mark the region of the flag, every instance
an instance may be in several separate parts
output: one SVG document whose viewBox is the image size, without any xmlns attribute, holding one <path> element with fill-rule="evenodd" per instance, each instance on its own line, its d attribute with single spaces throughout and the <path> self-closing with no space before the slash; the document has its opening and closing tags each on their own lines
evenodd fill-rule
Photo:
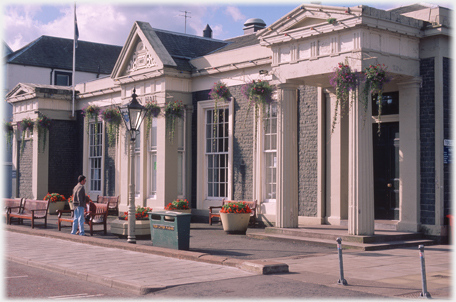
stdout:
<svg viewBox="0 0 456 302">
<path fill-rule="evenodd" d="M 79 34 L 77 22 L 76 10 L 76 6 L 75 4 L 74 15 L 74 34 L 75 48 L 79 47 L 78 46 L 78 42 Z"/>
</svg>

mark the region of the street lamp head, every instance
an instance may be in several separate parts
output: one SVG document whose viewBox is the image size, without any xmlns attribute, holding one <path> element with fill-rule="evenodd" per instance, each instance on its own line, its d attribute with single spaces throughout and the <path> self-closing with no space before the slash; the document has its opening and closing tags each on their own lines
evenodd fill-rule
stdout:
<svg viewBox="0 0 456 302">
<path fill-rule="evenodd" d="M 131 140 L 135 140 L 136 135 L 136 131 L 138 131 L 142 122 L 146 112 L 145 107 L 140 104 L 137 99 L 137 96 L 134 88 L 133 90 L 132 99 L 130 103 L 119 106 L 119 110 L 124 121 L 126 126 L 127 131 L 131 132 Z"/>
</svg>

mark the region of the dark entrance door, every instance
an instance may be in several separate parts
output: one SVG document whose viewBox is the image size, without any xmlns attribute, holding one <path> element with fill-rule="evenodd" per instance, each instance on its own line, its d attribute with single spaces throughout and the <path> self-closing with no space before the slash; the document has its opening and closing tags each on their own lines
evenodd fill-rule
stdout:
<svg viewBox="0 0 456 302">
<path fill-rule="evenodd" d="M 374 193 L 375 219 L 395 220 L 399 220 L 399 122 L 392 123 L 381 123 L 381 136 L 377 134 L 378 128 L 378 124 L 373 124 L 373 150 L 374 172 Z"/>
</svg>

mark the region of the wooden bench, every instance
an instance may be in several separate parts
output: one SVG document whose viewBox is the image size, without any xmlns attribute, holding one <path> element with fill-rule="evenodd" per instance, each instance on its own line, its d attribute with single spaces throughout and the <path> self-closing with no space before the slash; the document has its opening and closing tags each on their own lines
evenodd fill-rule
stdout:
<svg viewBox="0 0 456 302">
<path fill-rule="evenodd" d="M 19 218 L 19 224 L 21 224 L 23 219 L 27 219 L 31 220 L 31 224 L 32 230 L 34 227 L 35 220 L 40 219 L 44 219 L 44 225 L 47 229 L 47 214 L 49 206 L 49 200 L 38 200 L 24 199 L 22 205 L 18 207 L 17 206 L 13 207 L 7 207 L 7 223 L 11 225 L 11 218 Z"/>
<path fill-rule="evenodd" d="M 237 201 L 230 201 L 223 199 L 222 200 L 222 205 L 220 206 L 210 206 L 209 209 L 209 224 L 212 225 L 212 218 L 219 218 L 220 220 L 220 213 L 219 211 L 215 212 L 216 209 L 220 210 L 225 204 L 233 202 L 239 202 Z M 254 201 L 241 201 L 244 202 L 250 207 L 251 211 L 249 224 L 251 225 L 255 225 L 256 221 L 256 210 L 257 202 L 256 200 Z"/>
<path fill-rule="evenodd" d="M 96 208 L 95 212 L 89 212 L 90 217 L 88 221 L 85 219 L 85 224 L 89 225 L 90 229 L 90 234 L 92 237 L 94 232 L 93 227 L 95 225 L 103 225 L 104 235 L 107 235 L 107 222 L 108 208 L 109 204 L 99 204 L 95 203 Z M 57 210 L 58 215 L 58 219 L 57 223 L 58 225 L 58 229 L 60 232 L 62 227 L 61 222 L 68 222 L 73 223 L 74 215 L 74 210 Z M 70 213 L 70 215 L 61 215 L 65 213 Z"/>
<path fill-rule="evenodd" d="M 119 215 L 119 211 L 118 207 L 119 203 L 119 196 L 97 196 L 97 203 L 105 204 L 109 204 L 108 209 L 108 215 L 109 213 L 109 212 L 113 212 L 117 217 Z"/>
<path fill-rule="evenodd" d="M 6 223 L 7 221 L 8 223 L 8 216 L 9 216 L 8 212 L 8 208 L 14 208 L 14 211 L 12 212 L 19 213 L 20 213 L 20 206 L 22 206 L 23 199 L 21 198 L 5 198 L 3 199 L 3 203 L 5 210 Z"/>
</svg>

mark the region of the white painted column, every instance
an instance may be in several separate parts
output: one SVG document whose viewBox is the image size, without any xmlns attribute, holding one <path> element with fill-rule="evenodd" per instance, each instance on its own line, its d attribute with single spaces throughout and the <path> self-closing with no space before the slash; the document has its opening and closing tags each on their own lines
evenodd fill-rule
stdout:
<svg viewBox="0 0 456 302">
<path fill-rule="evenodd" d="M 399 188 L 400 196 L 400 220 L 397 226 L 399 231 L 411 231 L 418 232 L 420 193 L 420 157 L 419 106 L 420 98 L 419 91 L 421 79 L 414 79 L 410 82 L 398 83 L 399 91 L 399 119 L 400 123 L 399 132 L 399 174 L 400 184 Z"/>
<path fill-rule="evenodd" d="M 353 102 L 352 106 L 349 113 L 349 198 L 348 221 L 348 231 L 349 235 L 374 235 L 374 200 L 373 169 L 372 127 L 370 122 L 371 102 L 371 98 L 369 97 L 367 113 L 364 112 L 363 105 L 358 101 Z M 366 122 L 363 121 L 366 117 Z"/>
<path fill-rule="evenodd" d="M 37 126 L 35 126 L 33 133 L 33 140 L 29 141 L 32 145 L 33 150 L 32 173 L 32 187 L 33 197 L 38 200 L 43 199 L 48 192 L 48 185 L 49 163 L 49 146 L 48 142 L 49 138 L 49 131 L 47 132 L 46 137 L 45 148 L 43 152 L 42 142 L 38 134 Z"/>
<path fill-rule="evenodd" d="M 297 85 L 289 84 L 278 84 L 278 111 L 277 124 L 278 128 L 277 143 L 277 194 L 276 227 L 285 228 L 294 228 L 298 227 L 298 167 L 297 132 L 298 128 L 297 121 Z"/>
<path fill-rule="evenodd" d="M 328 224 L 335 225 L 340 225 L 342 220 L 347 220 L 348 194 L 348 179 L 347 175 L 348 167 L 348 149 L 347 145 L 348 141 L 348 112 L 349 108 L 347 105 L 343 110 L 339 103 L 337 123 L 332 133 L 332 126 L 334 118 L 336 99 L 333 89 L 329 91 L 331 92 L 327 94 L 328 100 L 326 100 L 328 110 L 325 112 L 327 119 L 326 126 L 326 146 L 327 150 L 325 154 L 327 163 L 326 170 L 326 201 L 327 205 L 326 212 L 326 219 Z M 340 114 L 344 111 L 344 115 Z"/>
<path fill-rule="evenodd" d="M 163 116 L 159 116 L 157 120 L 157 171 L 157 199 L 151 206 L 158 209 L 163 208 L 169 203 L 176 199 L 177 199 L 177 187 L 178 163 L 177 156 L 178 152 L 177 131 L 177 119 L 175 127 L 176 132 L 173 141 L 170 140 L 166 132 L 166 118 Z"/>
</svg>

